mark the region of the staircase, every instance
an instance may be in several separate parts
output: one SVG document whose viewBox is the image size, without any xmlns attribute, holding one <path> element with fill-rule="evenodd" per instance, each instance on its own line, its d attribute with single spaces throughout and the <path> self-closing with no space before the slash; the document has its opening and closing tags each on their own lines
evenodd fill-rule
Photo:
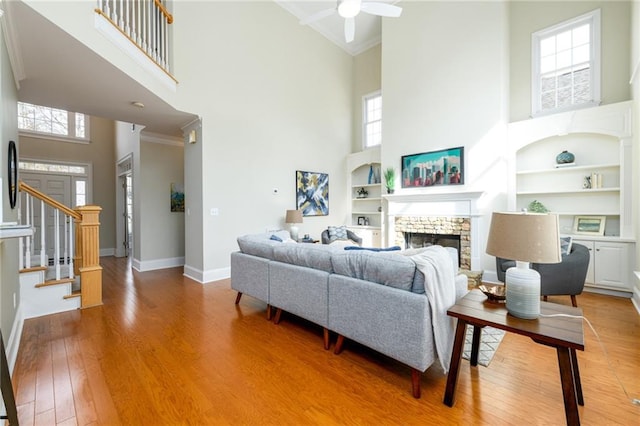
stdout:
<svg viewBox="0 0 640 426">
<path fill-rule="evenodd" d="M 23 182 L 19 182 L 20 200 L 19 216 L 21 224 L 30 225 L 35 231 L 32 236 L 19 238 L 20 303 L 25 318 L 29 318 L 76 309 L 102 305 L 102 268 L 99 263 L 99 215 L 101 208 L 97 206 L 84 206 L 71 209 Z"/>
</svg>

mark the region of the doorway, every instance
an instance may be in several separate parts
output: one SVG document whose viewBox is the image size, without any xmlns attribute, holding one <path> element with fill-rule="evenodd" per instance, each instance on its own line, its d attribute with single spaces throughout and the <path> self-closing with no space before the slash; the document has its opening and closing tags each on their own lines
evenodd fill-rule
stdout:
<svg viewBox="0 0 640 426">
<path fill-rule="evenodd" d="M 85 205 L 91 202 L 91 165 L 84 164 L 57 163 L 31 159 L 21 159 L 19 162 L 20 178 L 23 182 L 62 204 L 71 208 Z M 46 208 L 44 224 L 45 228 L 45 244 L 44 251 L 48 259 L 53 260 L 55 251 L 55 235 L 65 235 L 65 228 L 71 225 L 64 219 L 60 218 L 57 231 L 54 209 Z M 31 204 L 29 221 L 35 229 L 35 235 L 42 235 L 41 208 L 39 202 Z M 32 243 L 32 253 L 38 258 L 42 250 L 41 238 L 33 238 Z M 24 205 L 20 208 L 23 214 L 27 214 Z M 64 258 L 58 260 L 64 263 Z M 22 218 L 23 222 L 26 222 L 26 218 Z"/>
</svg>

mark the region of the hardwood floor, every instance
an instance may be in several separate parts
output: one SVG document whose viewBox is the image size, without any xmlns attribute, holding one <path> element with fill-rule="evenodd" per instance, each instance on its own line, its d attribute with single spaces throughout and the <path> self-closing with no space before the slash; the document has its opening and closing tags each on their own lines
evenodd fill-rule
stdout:
<svg viewBox="0 0 640 426">
<path fill-rule="evenodd" d="M 104 306 L 26 320 L 13 379 L 21 425 L 56 425 L 293 424 L 492 424 L 565 424 L 564 409 L 555 350 L 514 334 L 507 334 L 489 367 L 472 367 L 463 359 L 454 408 L 442 404 L 446 378 L 436 363 L 422 376 L 422 399 L 411 397 L 410 368 L 347 340 L 341 355 L 323 349 L 322 329 L 285 313 L 277 326 L 265 319 L 266 304 L 244 295 L 238 306 L 228 280 L 202 285 L 182 277 L 182 268 L 142 273 L 131 272 L 126 260 L 104 257 Z M 585 403 L 580 409 L 582 425 L 639 424 L 640 406 L 632 405 L 631 398 L 640 398 L 640 319 L 629 300 L 584 293 L 577 301 L 600 335 L 609 358 L 605 355 L 593 333 L 585 326 L 586 352 L 578 352 Z M 570 304 L 570 298 L 555 297 L 549 301 Z"/>
</svg>

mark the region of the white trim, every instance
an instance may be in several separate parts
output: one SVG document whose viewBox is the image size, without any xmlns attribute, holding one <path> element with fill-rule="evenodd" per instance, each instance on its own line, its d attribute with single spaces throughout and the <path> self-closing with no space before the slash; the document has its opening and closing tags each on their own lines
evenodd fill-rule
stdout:
<svg viewBox="0 0 640 426">
<path fill-rule="evenodd" d="M 99 256 L 102 257 L 111 256 L 115 256 L 115 248 L 103 248 L 99 250 Z"/>
<path fill-rule="evenodd" d="M 531 116 L 533 117 L 588 107 L 600 106 L 601 100 L 601 14 L 600 8 L 541 30 L 532 33 L 531 40 Z M 540 103 L 540 43 L 542 39 L 571 29 L 585 23 L 591 24 L 590 39 L 590 87 L 592 98 L 589 102 L 562 107 L 543 110 Z"/>
<path fill-rule="evenodd" d="M 70 136 L 57 135 L 49 133 L 44 133 L 31 131 L 23 129 L 19 129 L 19 136 L 27 137 L 31 138 L 40 139 L 52 140 L 52 141 L 72 143 L 83 144 L 90 144 L 92 140 L 88 139 L 78 138 Z"/>
<path fill-rule="evenodd" d="M 132 261 L 132 267 L 139 272 L 143 272 L 176 267 L 183 266 L 185 259 L 182 255 L 182 257 L 178 257 L 161 259 L 157 259 L 145 261 L 141 261 L 134 258 Z"/>
<path fill-rule="evenodd" d="M 115 26 L 99 13 L 95 13 L 95 19 L 94 24 L 96 29 L 106 38 L 128 55 L 132 59 L 144 68 L 148 73 L 152 75 L 174 93 L 177 91 L 177 81 L 172 78 L 167 71 L 163 70 L 160 65 L 156 63 L 141 51 L 139 47 L 124 35 Z"/>
<path fill-rule="evenodd" d="M 20 45 L 17 39 L 17 34 L 13 27 L 11 16 L 14 13 L 10 10 L 13 8 L 10 1 L 2 2 L 2 7 L 5 12 L 0 19 L 1 23 L 8 55 L 13 74 L 16 89 L 20 90 L 20 81 L 26 78 L 26 74 L 24 70 L 24 64 L 22 60 L 23 55 L 21 51 Z"/>
<path fill-rule="evenodd" d="M 362 102 L 361 106 L 362 114 L 362 122 L 361 126 L 362 138 L 362 149 L 364 150 L 380 146 L 382 144 L 371 145 L 367 145 L 367 136 L 366 127 L 368 123 L 367 118 L 367 101 L 373 98 L 380 97 L 382 102 L 382 94 L 381 90 L 377 90 L 362 96 Z M 380 122 L 382 125 L 382 116 Z"/>
<path fill-rule="evenodd" d="M 189 278 L 202 284 L 204 284 L 230 278 L 230 267 L 221 268 L 212 270 L 204 271 L 185 265 L 183 275 Z"/>
<path fill-rule="evenodd" d="M 174 146 L 184 146 L 184 142 L 182 138 L 174 137 L 155 133 L 149 132 L 141 131 L 140 136 L 140 141 L 143 142 L 155 143 L 160 144 Z"/>
<path fill-rule="evenodd" d="M 7 361 L 9 370 L 12 376 L 16 361 L 19 349 L 24 322 L 24 316 L 21 302 L 18 306 L 11 331 L 5 348 L 7 357 Z"/>
</svg>

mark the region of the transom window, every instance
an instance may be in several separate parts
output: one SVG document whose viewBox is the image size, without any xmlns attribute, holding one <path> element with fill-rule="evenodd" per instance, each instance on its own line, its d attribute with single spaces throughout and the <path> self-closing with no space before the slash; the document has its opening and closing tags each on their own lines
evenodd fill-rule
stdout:
<svg viewBox="0 0 640 426">
<path fill-rule="evenodd" d="M 85 115 L 80 113 L 69 112 L 65 110 L 26 103 L 18 102 L 18 128 L 22 131 L 32 134 L 55 138 L 88 140 L 88 122 Z"/>
<path fill-rule="evenodd" d="M 364 126 L 363 137 L 364 141 L 363 142 L 364 148 L 368 148 L 381 144 L 382 138 L 382 96 L 379 91 L 363 98 L 363 120 Z"/>
<path fill-rule="evenodd" d="M 532 115 L 568 110 L 580 107 L 599 105 L 600 98 L 600 9 L 532 34 Z"/>
</svg>

